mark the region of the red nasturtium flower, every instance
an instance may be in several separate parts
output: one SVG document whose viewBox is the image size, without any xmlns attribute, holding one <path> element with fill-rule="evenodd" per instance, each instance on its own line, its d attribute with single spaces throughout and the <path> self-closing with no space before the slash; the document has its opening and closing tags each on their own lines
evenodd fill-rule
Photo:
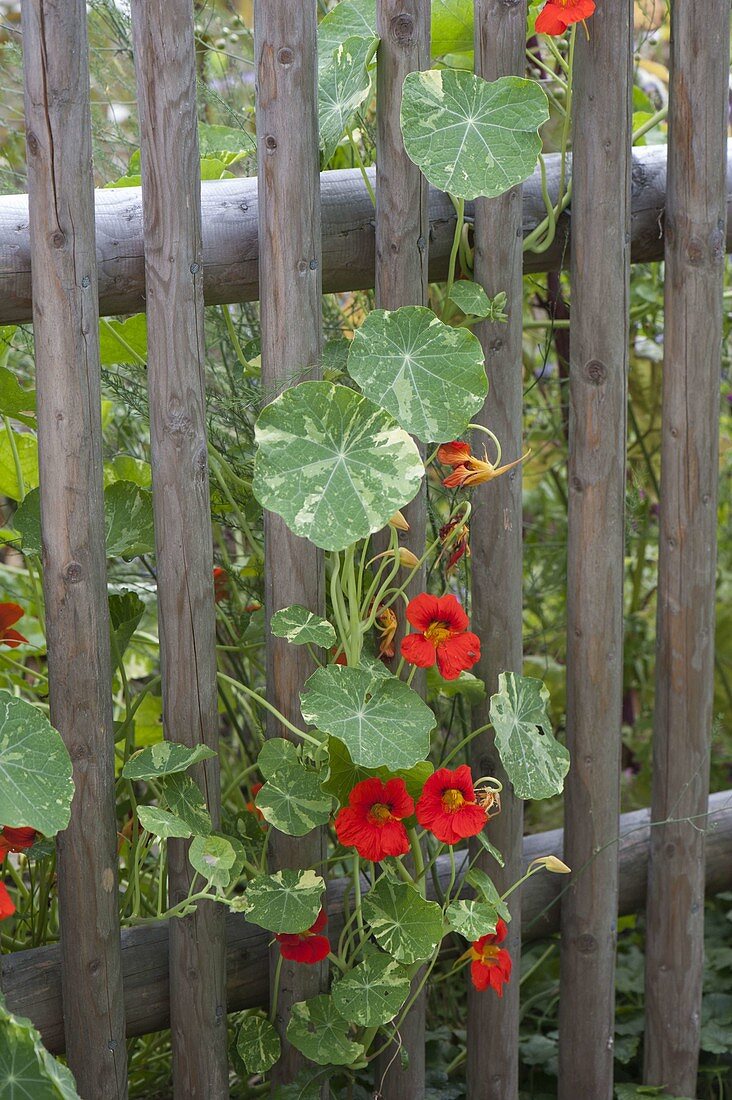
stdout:
<svg viewBox="0 0 732 1100">
<path fill-rule="evenodd" d="M 463 609 L 453 595 L 438 597 L 427 594 L 421 594 L 409 603 L 406 612 L 407 619 L 420 632 L 407 635 L 401 642 L 401 653 L 408 662 L 423 668 L 429 668 L 436 664 L 441 675 L 447 680 L 457 679 L 462 671 L 470 668 L 480 659 L 480 640 L 475 634 L 468 631 L 469 620 Z"/>
<path fill-rule="evenodd" d="M 471 979 L 476 990 L 485 991 L 490 986 L 501 998 L 503 994 L 503 985 L 509 981 L 512 967 L 512 960 L 508 951 L 497 946 L 505 940 L 507 933 L 507 927 L 503 919 L 498 919 L 495 934 L 488 934 L 473 942 L 468 953 L 471 960 Z"/>
<path fill-rule="evenodd" d="M 335 824 L 336 833 L 341 844 L 348 847 L 354 847 L 361 857 L 376 862 L 386 857 L 404 855 L 409 849 L 409 842 L 403 819 L 414 814 L 414 803 L 402 779 L 394 777 L 385 783 L 376 776 L 357 783 L 349 795 L 349 805 L 341 809 L 336 817 Z"/>
<path fill-rule="evenodd" d="M 457 440 L 440 446 L 437 457 L 441 464 L 453 467 L 453 472 L 443 480 L 443 486 L 450 488 L 472 486 L 491 481 L 521 463 L 527 457 L 529 452 L 513 462 L 498 467 L 489 461 L 484 447 L 484 459 L 479 459 L 472 454 L 469 444 Z"/>
<path fill-rule="evenodd" d="M 280 933 L 275 935 L 282 957 L 286 959 L 311 965 L 318 963 L 327 957 L 330 951 L 330 944 L 327 937 L 319 934 L 327 924 L 327 914 L 322 908 L 313 925 L 306 931 L 294 934 Z"/>
<path fill-rule="evenodd" d="M 37 834 L 35 829 L 26 827 L 13 828 L 6 825 L 0 833 L 0 863 L 8 852 L 20 852 L 28 849 L 34 844 Z"/>
<path fill-rule="evenodd" d="M 256 806 L 255 801 L 257 795 L 263 786 L 263 783 L 254 783 L 251 788 L 251 800 L 246 802 L 246 809 L 255 815 L 259 820 L 263 820 L 264 816 L 261 810 Z"/>
<path fill-rule="evenodd" d="M 14 629 L 10 629 L 25 613 L 22 607 L 15 603 L 11 602 L 0 603 L 0 642 L 5 644 L 12 648 L 16 647 L 22 643 L 27 643 L 28 639 Z"/>
<path fill-rule="evenodd" d="M 215 602 L 218 603 L 230 597 L 230 582 L 228 574 L 224 568 L 218 566 L 213 568 L 214 592 Z"/>
<path fill-rule="evenodd" d="M 473 836 L 481 832 L 488 820 L 486 812 L 476 801 L 470 769 L 466 764 L 454 769 L 440 768 L 428 778 L 416 806 L 416 814 L 419 824 L 428 829 L 442 842 L 452 845 L 467 837 Z"/>
<path fill-rule="evenodd" d="M 469 529 L 466 523 L 449 545 L 450 555 L 446 565 L 446 575 L 450 575 L 464 555 L 470 558 Z M 440 539 L 443 545 L 447 542 L 455 528 L 462 521 L 457 517 L 441 527 L 439 534 Z"/>
<path fill-rule="evenodd" d="M 571 24 L 583 21 L 594 13 L 596 6 L 594 0 L 548 0 L 537 18 L 535 26 L 536 32 L 554 36 L 561 36 Z"/>
<path fill-rule="evenodd" d="M 0 880 L 0 920 L 4 920 L 12 916 L 16 911 L 15 906 L 4 883 Z"/>
</svg>

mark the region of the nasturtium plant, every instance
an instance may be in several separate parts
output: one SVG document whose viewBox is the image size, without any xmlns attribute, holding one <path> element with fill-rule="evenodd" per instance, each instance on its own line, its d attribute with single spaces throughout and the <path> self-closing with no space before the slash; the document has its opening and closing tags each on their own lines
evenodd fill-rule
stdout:
<svg viewBox="0 0 732 1100">
<path fill-rule="evenodd" d="M 189 826 L 193 834 L 207 837 L 212 831 L 213 827 L 203 794 L 197 784 L 190 776 L 180 772 L 164 775 L 161 780 L 161 788 L 170 810 L 174 814 Z"/>
<path fill-rule="evenodd" d="M 517 77 L 502 77 L 493 82 L 487 82 L 467 71 L 443 69 L 409 73 L 404 82 L 401 121 L 405 150 L 433 185 L 461 199 L 473 199 L 479 196 L 496 197 L 528 178 L 536 166 L 541 147 L 538 130 L 549 118 L 547 97 L 537 82 Z"/>
<path fill-rule="evenodd" d="M 287 835 L 302 836 L 318 826 L 326 824 L 331 814 L 332 802 L 330 795 L 323 793 L 319 774 L 306 768 L 299 762 L 284 761 L 276 771 L 268 777 L 256 797 L 255 804 L 266 821 Z"/>
<path fill-rule="evenodd" d="M 190 747 L 171 741 L 162 741 L 138 751 L 130 757 L 122 770 L 122 777 L 133 780 L 148 780 L 183 772 L 196 763 L 213 757 L 217 754 L 205 745 Z"/>
<path fill-rule="evenodd" d="M 127 560 L 143 554 L 152 552 L 155 547 L 153 523 L 152 494 L 133 482 L 116 481 L 106 489 L 104 495 L 104 504 L 106 527 L 107 553 L 109 557 L 120 556 Z"/>
<path fill-rule="evenodd" d="M 189 838 L 193 835 L 192 830 L 183 820 L 171 812 L 152 806 L 138 806 L 137 812 L 141 827 L 161 839 L 176 838 Z"/>
<path fill-rule="evenodd" d="M 7 1100 L 80 1100 L 72 1073 L 68 1068 L 54 1058 L 44 1047 L 39 1033 L 29 1019 L 14 1015 L 7 1007 L 4 999 L 0 993 L 0 1096 Z"/>
<path fill-rule="evenodd" d="M 441 907 L 435 902 L 425 900 L 412 885 L 382 877 L 363 900 L 364 914 L 379 945 L 399 962 L 409 964 L 428 959 L 442 939 L 444 932 L 444 922 Z"/>
<path fill-rule="evenodd" d="M 462 935 L 469 940 L 475 940 L 485 935 L 495 933 L 499 915 L 494 907 L 485 901 L 473 899 L 453 901 L 446 909 L 446 918 L 452 930 Z"/>
<path fill-rule="evenodd" d="M 385 526 L 392 515 L 416 495 L 425 470 L 415 443 L 388 413 L 346 387 L 323 382 L 305 382 L 285 392 L 261 412 L 254 431 L 258 446 L 252 491 L 263 506 L 280 515 L 293 532 L 328 550 L 341 550 Z"/>
<path fill-rule="evenodd" d="M 325 884 L 324 879 L 312 870 L 298 871 L 286 869 L 270 875 L 259 875 L 249 881 L 244 897 L 231 907 L 245 912 L 249 920 L 274 933 L 299 933 L 313 924 L 320 910 Z"/>
<path fill-rule="evenodd" d="M 496 746 L 517 798 L 540 800 L 562 792 L 565 777 L 569 769 L 569 752 L 554 736 L 548 712 L 549 694 L 542 681 L 508 672 L 499 674 L 499 691 L 491 698 L 490 715 L 495 731 Z"/>
<path fill-rule="evenodd" d="M 336 631 L 331 623 L 300 605 L 293 605 L 275 613 L 272 617 L 270 623 L 270 630 L 274 636 L 284 638 L 292 644 L 299 645 L 308 644 L 328 648 L 336 643 Z"/>
<path fill-rule="evenodd" d="M 259 753 L 257 760 L 257 768 L 265 778 L 269 778 L 284 766 L 294 766 L 298 764 L 300 759 L 297 747 L 294 742 L 284 738 L 272 737 L 265 741 Z"/>
<path fill-rule="evenodd" d="M 355 115 L 368 96 L 371 88 L 371 77 L 369 68 L 378 44 L 377 37 L 349 37 L 335 48 L 329 61 L 320 68 L 318 78 L 318 107 L 320 144 L 325 164 L 331 158 L 344 133 L 352 127 Z"/>
<path fill-rule="evenodd" d="M 328 740 L 328 752 L 329 772 L 327 780 L 322 783 L 323 790 L 334 796 L 342 807 L 347 804 L 349 794 L 358 783 L 368 778 L 377 777 L 385 781 L 394 776 L 403 779 L 408 792 L 413 799 L 418 798 L 426 781 L 434 770 L 432 763 L 426 760 L 418 762 L 411 768 L 394 772 L 385 767 L 374 769 L 369 769 L 354 763 L 344 743 L 332 735 Z"/>
<path fill-rule="evenodd" d="M 227 838 L 214 834 L 204 836 L 195 836 L 192 841 L 188 853 L 189 860 L 196 871 L 206 880 L 215 886 L 223 888 L 229 885 L 231 877 L 231 872 L 237 861 L 237 854 L 232 844 Z"/>
<path fill-rule="evenodd" d="M 348 359 L 348 371 L 367 397 L 386 408 L 405 429 L 425 442 L 456 438 L 466 430 L 471 418 L 482 406 L 488 389 L 481 343 L 471 332 L 444 324 L 429 308 L 410 306 L 393 311 L 372 310 L 355 334 Z"/>
<path fill-rule="evenodd" d="M 466 279 L 462 279 L 454 283 L 448 299 L 455 304 L 469 317 L 481 320 L 485 319 L 495 322 L 507 322 L 507 316 L 503 311 L 507 301 L 506 292 L 501 292 L 492 299 L 488 297 L 483 287 L 476 283 Z"/>
<path fill-rule="evenodd" d="M 338 1011 L 332 998 L 322 993 L 308 1001 L 300 1001 L 293 1005 L 289 1023 L 287 1027 L 287 1037 L 293 1046 L 313 1062 L 323 1066 L 349 1066 L 364 1054 L 364 1047 L 348 1038 L 349 1026 Z"/>
<path fill-rule="evenodd" d="M 36 436 L 29 432 L 19 432 L 7 429 L 0 429 L 0 496 L 4 496 L 18 502 L 22 501 L 27 492 L 36 488 L 39 483 L 38 460 L 38 446 Z M 18 468 L 23 482 L 18 478 Z"/>
<path fill-rule="evenodd" d="M 6 826 L 32 828 L 47 836 L 52 836 L 67 827 L 74 790 L 71 760 L 60 735 L 51 725 L 43 712 L 29 702 L 0 689 L 0 821 Z"/>
<path fill-rule="evenodd" d="M 249 1074 L 265 1074 L 279 1059 L 281 1052 L 281 1042 L 278 1034 L 273 1026 L 265 1017 L 251 1014 L 244 1017 L 239 1026 L 236 1038 L 236 1049 Z"/>
<path fill-rule="evenodd" d="M 427 757 L 429 749 L 429 735 L 435 724 L 434 713 L 409 686 L 396 678 L 375 678 L 368 670 L 330 665 L 316 671 L 307 681 L 301 699 L 301 709 L 305 720 L 314 725 L 322 732 L 337 738 L 345 744 L 354 763 L 369 768 L 385 767 L 394 770 L 409 768 Z"/>
<path fill-rule="evenodd" d="M 336 1009 L 345 1019 L 361 1026 L 369 1027 L 386 1023 L 392 1020 L 405 1003 L 410 992 L 410 974 L 406 967 L 396 961 L 388 954 L 375 952 L 366 956 L 364 961 L 333 983 L 332 996 Z"/>
</svg>

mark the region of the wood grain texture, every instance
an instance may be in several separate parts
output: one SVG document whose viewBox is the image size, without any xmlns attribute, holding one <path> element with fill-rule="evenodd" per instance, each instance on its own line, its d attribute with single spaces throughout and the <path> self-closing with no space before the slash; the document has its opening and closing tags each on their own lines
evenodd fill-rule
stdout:
<svg viewBox="0 0 732 1100">
<path fill-rule="evenodd" d="M 102 474 L 101 403 L 86 17 L 84 0 L 28 0 L 22 8 L 34 325 L 44 589 L 50 686 L 50 719 L 63 738 L 72 759 L 75 788 L 70 826 L 57 839 L 63 1006 L 69 1064 L 84 1100 L 110 1100 L 128 1096 L 117 894 L 117 858 L 113 762 L 114 758 Z"/>
<path fill-rule="evenodd" d="M 707 0 L 703 20 L 685 3 L 671 4 L 671 48 L 661 478 L 656 684 L 654 723 L 652 812 L 654 821 L 676 820 L 653 829 L 647 911 L 645 1080 L 675 1095 L 696 1096 L 704 942 L 704 836 L 686 816 L 693 817 L 707 800 L 713 711 L 715 585 L 717 514 L 719 384 L 721 365 L 725 221 L 724 147 L 726 134 L 729 51 L 729 4 L 724 0 Z"/>
<path fill-rule="evenodd" d="M 169 1027 L 168 945 L 169 925 L 162 923 L 122 931 L 122 961 L 128 1036 L 145 1034 Z M 55 1054 L 64 1050 L 58 945 L 50 945 L 2 956 L 2 980 L 10 1009 L 19 1014 L 29 1016 L 40 1030 L 45 1044 Z M 267 1005 L 269 993 L 268 945 L 271 934 L 246 921 L 242 915 L 228 914 L 226 923 L 227 957 L 227 997 L 230 1012 Z M 619 914 L 624 915 L 641 911 L 645 902 L 650 834 L 650 811 L 646 809 L 623 815 L 620 824 L 620 879 Z M 697 819 L 698 826 L 706 830 L 706 890 L 708 897 L 732 887 L 732 861 L 728 858 L 732 839 L 732 790 L 710 795 L 707 815 Z M 569 883 L 562 875 L 534 875 L 523 888 L 522 935 L 526 943 L 558 932 L 561 895 Z M 524 837 L 523 869 L 536 857 L 552 854 L 562 857 L 563 831 L 554 830 Z M 338 935 L 342 925 L 344 880 L 334 880 L 328 888 L 329 934 Z M 451 875 L 448 855 L 437 860 L 437 874 L 443 889 Z M 464 871 L 464 853 L 458 853 L 458 872 Z M 431 876 L 427 894 L 433 898 Z"/>
<path fill-rule="evenodd" d="M 295 6 L 286 0 L 270 0 L 255 7 L 255 33 L 257 76 L 257 127 L 259 154 L 259 244 L 261 279 L 262 378 L 266 401 L 297 381 L 318 377 L 322 339 L 320 205 L 317 107 L 316 0 L 303 0 Z M 324 608 L 323 555 L 309 542 L 292 534 L 278 516 L 265 512 L 265 613 L 267 624 L 275 611 L 297 602 L 318 613 Z M 298 700 L 304 681 L 314 668 L 308 653 L 267 633 L 267 693 L 269 701 L 296 725 L 302 722 Z M 302 966 L 282 960 L 276 1025 L 283 1038 L 283 1055 L 273 1070 L 274 1085 L 290 1081 L 306 1061 L 284 1038 L 292 1004 L 315 995 L 324 987 L 325 966 Z M 321 829 L 298 839 L 273 830 L 270 842 L 271 868 L 312 868 L 324 858 L 324 841 Z M 288 737 L 288 732 L 268 716 L 267 736 Z M 272 982 L 279 953 L 276 945 L 271 952 Z"/>
<path fill-rule="evenodd" d="M 522 354 L 523 310 L 522 187 L 516 187 L 496 199 L 476 199 L 474 234 L 474 277 L 491 297 L 503 290 L 508 294 L 508 324 L 483 324 L 476 330 L 484 350 L 490 393 L 477 421 L 491 428 L 501 441 L 506 461 L 518 458 L 523 453 L 523 365 Z M 471 528 L 472 627 L 481 639 L 481 659 L 475 671 L 485 683 L 489 696 L 497 690 L 499 673 L 507 671 L 522 672 L 522 618 L 523 596 L 522 553 L 522 478 L 520 466 L 474 494 Z M 468 1090 L 472 1100 L 515 1100 L 518 1095 L 518 1054 L 522 891 L 511 894 L 511 920 L 506 946 L 513 960 L 512 976 L 501 1000 L 477 992 L 468 980 Z M 501 0 L 477 0 L 475 7 L 475 73 L 487 80 L 525 72 L 526 1 L 508 5 Z M 478 865 L 491 876 L 501 894 L 520 877 L 523 839 L 523 803 L 514 796 L 490 732 L 472 742 L 471 763 L 474 777 L 494 776 L 505 785 L 501 813 L 489 826 L 490 839 L 504 855 L 505 868 L 501 869 L 477 846 Z M 490 721 L 487 701 L 474 711 L 473 727 L 483 726 Z M 474 447 L 481 448 L 486 439 L 474 432 Z"/>
<path fill-rule="evenodd" d="M 589 39 L 579 27 L 575 60 L 571 282 L 569 490 L 567 596 L 567 742 L 572 761 L 565 787 L 565 860 L 574 872 L 562 909 L 559 1100 L 576 1100 L 580 1096 L 611 1100 L 613 1093 L 614 989 L 617 912 L 619 799 L 623 649 L 624 524 L 630 239 L 632 3 L 628 0 L 604 0 L 592 17 Z"/>
<path fill-rule="evenodd" d="M 203 743 L 216 750 L 218 746 L 212 544 L 205 411 L 202 256 L 193 15 L 190 0 L 132 0 L 132 25 L 140 116 L 148 351 L 148 374 L 164 733 L 167 738 L 192 746 Z M 201 905 L 194 915 L 172 922 L 170 936 L 170 985 L 174 1096 L 182 1100 L 217 1100 L 228 1095 L 225 977 L 225 929 L 223 908 L 212 903 Z M 188 842 L 172 839 L 168 844 L 170 904 L 187 896 L 194 872 L 188 859 Z M 203 792 L 216 828 L 220 818 L 219 764 L 216 757 L 190 770 Z"/>
<path fill-rule="evenodd" d="M 374 285 L 377 308 L 392 310 L 409 305 L 427 305 L 429 237 L 429 185 L 419 169 L 406 155 L 401 134 L 400 117 L 403 81 L 410 72 L 430 67 L 430 0 L 376 0 L 376 29 L 380 39 L 377 68 L 377 132 L 375 255 Z M 419 1100 L 425 1091 L 425 1032 L 426 994 L 418 997 L 400 1029 L 401 1048 L 393 1044 L 377 1059 L 374 1068 L 375 1089 L 384 1100 L 398 1100 L 405 1096 Z M 420 557 L 426 545 L 426 481 L 417 495 L 403 511 L 411 530 L 400 541 Z M 425 569 L 419 571 L 405 591 L 409 600 L 425 590 Z M 414 689 L 424 695 L 425 675 L 419 671 L 413 682 Z M 372 541 L 376 553 L 386 550 L 389 540 L 379 536 Z M 402 614 L 395 641 L 397 651 L 406 631 Z M 414 978 L 413 989 L 422 981 L 421 973 Z M 416 441 L 424 458 L 425 445 Z"/>
<path fill-rule="evenodd" d="M 253 179 L 202 182 L 204 298 L 207 305 L 257 300 L 258 296 L 258 220 L 257 181 Z M 321 196 L 323 216 L 323 288 L 324 292 L 364 289 L 374 286 L 375 256 L 375 223 L 373 206 L 358 170 L 340 170 L 321 174 Z M 144 310 L 144 268 L 141 188 L 98 190 L 95 195 L 100 310 L 103 316 Z M 27 195 L 0 197 L 0 324 L 24 322 L 31 318 L 31 290 Z M 631 258 L 634 263 L 663 259 L 666 155 L 666 146 L 648 146 L 634 149 L 632 183 Z M 431 187 L 429 202 L 429 280 L 445 280 L 455 223 L 455 211 L 447 196 Z M 555 270 L 569 262 L 570 213 L 566 212 L 559 221 L 556 239 L 546 254 L 524 254 L 524 272 Z M 545 216 L 538 169 L 523 186 L 523 233 L 527 236 Z M 546 157 L 548 193 L 556 199 L 559 174 L 559 157 L 551 153 Z M 730 144 L 727 171 L 727 205 L 732 212 L 732 148 Z M 732 253 L 732 216 L 727 226 L 726 251 Z M 466 203 L 466 217 L 473 217 L 473 203 Z"/>
</svg>

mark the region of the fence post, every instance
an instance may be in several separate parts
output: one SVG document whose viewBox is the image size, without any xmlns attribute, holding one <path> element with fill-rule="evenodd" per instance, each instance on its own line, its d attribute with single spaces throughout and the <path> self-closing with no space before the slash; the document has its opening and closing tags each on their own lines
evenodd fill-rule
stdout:
<svg viewBox="0 0 732 1100">
<path fill-rule="evenodd" d="M 376 28 L 380 38 L 377 69 L 376 262 L 375 267 L 375 299 L 377 308 L 392 310 L 409 305 L 427 305 L 429 231 L 429 188 L 425 177 L 405 153 L 401 132 L 400 117 L 403 81 L 409 72 L 430 67 L 430 0 L 376 0 Z M 426 994 L 419 996 L 400 1029 L 401 1051 L 391 1045 L 375 1062 L 375 1085 L 385 1100 L 400 1100 L 405 1096 L 418 1100 L 425 1091 L 425 1026 Z M 426 483 L 417 496 L 403 511 L 410 528 L 408 543 L 418 557 L 424 552 L 426 533 Z M 420 570 L 405 591 L 410 599 L 425 589 L 425 569 Z M 419 672 L 412 685 L 424 694 L 425 676 Z M 388 541 L 373 540 L 376 550 L 386 549 Z M 402 1066 L 401 1050 L 408 1054 L 408 1065 Z M 397 648 L 404 631 L 401 622 L 397 637 Z M 423 456 L 424 446 L 418 443 Z"/>
<path fill-rule="evenodd" d="M 679 0 L 671 5 L 671 46 L 665 288 L 665 309 L 656 685 L 653 750 L 652 821 L 661 823 L 652 829 L 646 924 L 646 983 L 645 1082 L 663 1085 L 673 1095 L 696 1096 L 703 965 L 705 819 L 709 774 L 713 701 L 719 406 L 726 208 L 725 163 L 729 45 L 729 0 L 707 0 L 702 15 Z"/>
<path fill-rule="evenodd" d="M 474 278 L 491 297 L 503 290 L 508 294 L 508 324 L 482 324 L 477 331 L 484 349 L 490 394 L 477 421 L 490 427 L 500 439 L 507 459 L 512 460 L 522 454 L 523 364 L 522 354 L 523 310 L 522 187 L 516 187 L 497 199 L 476 199 L 474 231 Z M 497 690 L 499 672 L 522 672 L 522 476 L 520 466 L 481 491 L 483 495 L 471 518 L 472 588 L 472 623 L 481 641 L 481 660 L 475 671 L 484 681 L 489 695 Z M 518 1051 L 521 931 L 521 890 L 510 895 L 511 920 L 507 944 L 513 960 L 513 974 L 501 1001 L 468 987 L 467 1071 L 470 1100 L 514 1100 L 518 1095 Z M 526 0 L 508 6 L 501 0 L 475 0 L 475 72 L 488 81 L 507 75 L 525 75 Z M 474 777 L 493 775 L 505 785 L 502 813 L 490 824 L 490 839 L 505 856 L 504 870 L 483 852 L 476 864 L 490 874 L 501 894 L 522 875 L 523 805 L 513 794 L 490 733 L 473 741 L 472 766 Z M 474 727 L 484 726 L 489 720 L 487 702 L 474 710 Z M 472 855 L 483 850 L 474 845 Z"/>
<path fill-rule="evenodd" d="M 321 308 L 321 234 L 317 88 L 317 0 L 262 0 L 255 9 L 259 183 L 260 306 L 262 346 L 262 378 L 265 402 L 296 381 L 320 377 L 322 329 Z M 296 602 L 321 613 L 324 605 L 323 556 L 311 543 L 292 534 L 278 516 L 265 511 L 265 616 L 268 624 L 273 613 Z M 298 701 L 302 685 L 314 666 L 304 647 L 293 647 L 267 633 L 267 697 L 295 725 L 302 721 Z M 283 1037 L 293 1003 L 307 999 L 323 989 L 325 967 L 304 966 L 283 959 L 275 1024 Z M 270 841 L 273 869 L 315 867 L 324 857 L 324 832 L 318 828 L 300 839 L 273 830 Z M 283 1041 L 283 1054 L 273 1071 L 274 1086 L 290 1081 L 304 1064 L 303 1056 Z M 267 736 L 291 736 L 271 716 L 267 719 Z M 276 946 L 271 955 L 273 980 L 278 953 Z"/>
<path fill-rule="evenodd" d="M 132 23 L 140 118 L 148 348 L 148 375 L 164 731 L 167 738 L 192 746 L 202 743 L 218 749 L 213 561 L 205 416 L 204 343 L 200 187 L 192 0 L 132 0 Z M 174 1092 L 176 1098 L 216 1100 L 228 1096 L 224 910 L 214 903 L 204 903 L 190 916 L 170 923 L 170 970 Z M 188 894 L 193 875 L 186 840 L 168 841 L 169 903 L 175 904 Z M 191 771 L 203 791 L 215 828 L 220 820 L 219 763 L 216 757 Z"/>
<path fill-rule="evenodd" d="M 127 1097 L 127 1072 L 118 907 L 113 735 L 102 470 L 102 447 L 97 278 L 85 2 L 72 0 L 63 5 L 45 0 L 26 0 L 22 9 L 37 402 L 41 513 L 51 719 L 62 735 L 72 759 L 75 790 L 70 825 L 58 838 L 58 879 L 64 1018 L 68 1059 L 81 1096 L 102 1100 Z"/>
<path fill-rule="evenodd" d="M 565 792 L 565 859 L 573 873 L 562 907 L 559 1100 L 611 1100 L 613 1093 L 614 985 L 618 884 L 618 849 L 623 643 L 624 524 L 630 237 L 632 3 L 628 0 L 603 0 L 588 23 L 589 38 L 581 25 L 572 29 L 576 37 L 572 174 L 572 205 L 568 565 L 567 590 L 567 741 L 572 761 Z"/>
</svg>

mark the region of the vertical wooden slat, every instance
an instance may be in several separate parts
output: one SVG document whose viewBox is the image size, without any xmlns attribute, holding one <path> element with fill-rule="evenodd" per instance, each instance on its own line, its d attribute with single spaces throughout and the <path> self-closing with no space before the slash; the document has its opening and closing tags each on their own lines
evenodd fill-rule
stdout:
<svg viewBox="0 0 732 1100">
<path fill-rule="evenodd" d="M 665 265 L 665 314 L 656 687 L 654 723 L 652 821 L 662 823 L 652 829 L 646 925 L 646 997 L 645 1080 L 675 1095 L 695 1096 L 700 1032 L 704 919 L 704 814 L 707 804 L 713 704 L 714 634 L 719 402 L 726 210 L 725 167 L 729 49 L 729 0 L 706 0 L 703 13 L 678 0 L 671 5 L 671 60 Z"/>
<path fill-rule="evenodd" d="M 41 478 L 40 489 L 51 717 L 70 751 L 76 788 L 69 827 L 57 840 L 64 1020 L 68 1058 L 81 1096 L 103 1100 L 127 1096 L 126 1054 L 119 932 L 111 686 L 102 477 L 101 414 L 97 280 L 85 0 L 25 0 L 22 7 L 39 453 Z"/>
<path fill-rule="evenodd" d="M 565 860 L 574 872 L 562 909 L 559 1100 L 610 1100 L 613 1092 L 614 982 L 617 913 L 619 788 L 623 647 L 624 512 L 628 342 L 632 3 L 628 0 L 603 0 L 588 23 L 589 37 L 576 27 L 574 91 L 571 289 L 567 685 L 567 739 L 572 761 L 565 796 Z"/>
<path fill-rule="evenodd" d="M 260 302 L 262 345 L 262 377 L 266 401 L 304 378 L 318 378 L 322 342 L 320 193 L 317 105 L 317 0 L 266 0 L 255 8 L 255 36 L 257 60 L 257 126 L 259 157 Z M 268 623 L 274 612 L 296 602 L 318 612 L 324 605 L 323 557 L 312 544 L 291 534 L 279 517 L 265 513 L 265 615 Z M 269 700 L 292 722 L 300 724 L 299 693 L 313 666 L 307 653 L 267 634 L 267 692 Z M 293 1003 L 318 994 L 324 979 L 323 968 L 282 961 L 276 1025 L 283 1036 Z M 320 829 L 298 839 L 273 831 L 270 841 L 273 868 L 310 868 L 322 861 L 324 838 Z M 275 1084 L 291 1080 L 303 1063 L 302 1055 L 283 1042 L 283 1055 L 272 1074 Z M 266 729 L 269 736 L 288 737 L 288 732 L 269 716 Z M 275 947 L 271 957 L 273 972 L 279 953 Z"/>
<path fill-rule="evenodd" d="M 381 39 L 378 52 L 377 83 L 376 248 L 375 293 L 377 307 L 392 310 L 408 305 L 426 305 L 427 295 L 429 230 L 428 185 L 422 173 L 407 157 L 401 136 L 400 115 L 403 82 L 408 73 L 430 67 L 430 0 L 376 0 L 377 33 Z M 385 1100 L 420 1099 L 425 1091 L 425 995 L 418 998 L 400 1030 L 402 1049 L 388 1048 L 376 1062 L 375 1081 Z M 426 490 L 425 486 L 403 512 L 411 528 L 406 543 L 419 556 L 424 552 L 426 524 Z M 422 570 L 408 586 L 407 595 L 411 599 L 425 588 L 425 574 Z M 424 690 L 424 676 L 417 677 L 413 684 L 416 690 Z M 408 1058 L 406 1068 L 402 1060 L 405 1051 Z M 404 635 L 401 626 L 396 641 Z"/>
<path fill-rule="evenodd" d="M 148 374 L 164 730 L 167 738 L 192 746 L 202 743 L 218 748 L 212 544 L 205 416 L 203 303 L 200 187 L 192 0 L 132 0 L 132 20 L 140 119 L 148 342 Z M 173 1046 L 173 1082 L 176 1099 L 228 1097 L 226 1038 L 224 909 L 210 902 L 185 919 L 172 921 L 170 936 L 171 1023 Z M 174 904 L 188 894 L 194 872 L 187 857 L 187 841 L 169 841 L 169 903 Z M 203 792 L 215 826 L 220 818 L 219 764 L 216 757 L 192 771 Z"/>
<path fill-rule="evenodd" d="M 522 358 L 523 282 L 522 188 L 517 187 L 496 199 L 477 199 L 475 209 L 475 278 L 491 297 L 502 290 L 508 294 L 508 324 L 483 324 L 477 331 L 484 348 L 490 393 L 478 421 L 490 427 L 500 439 L 508 461 L 522 454 L 523 365 Z M 489 695 L 497 690 L 499 672 L 522 671 L 522 471 L 517 468 L 478 492 L 471 522 L 472 583 L 472 623 L 481 641 L 481 660 L 475 672 L 484 680 Z M 468 1091 L 473 1100 L 513 1100 L 518 1094 L 519 975 L 521 940 L 521 891 L 511 894 L 511 921 L 506 945 L 513 959 L 513 974 L 501 1000 L 468 988 Z M 475 72 L 486 80 L 525 72 L 526 1 L 507 6 L 502 0 L 475 0 Z M 522 875 L 523 802 L 514 797 L 490 733 L 474 741 L 471 761 L 474 777 L 493 775 L 504 784 L 503 812 L 489 824 L 488 835 L 505 857 L 504 870 L 483 853 L 477 863 L 492 877 L 501 893 Z M 486 703 L 474 713 L 474 726 L 482 726 L 490 720 Z"/>
</svg>

